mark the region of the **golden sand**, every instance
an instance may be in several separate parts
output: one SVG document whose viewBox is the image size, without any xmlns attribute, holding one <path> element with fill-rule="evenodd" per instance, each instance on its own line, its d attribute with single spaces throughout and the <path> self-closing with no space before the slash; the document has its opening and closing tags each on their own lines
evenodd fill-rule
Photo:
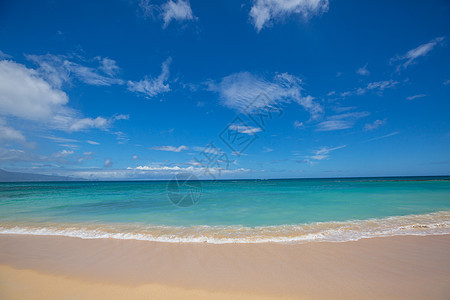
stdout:
<svg viewBox="0 0 450 300">
<path fill-rule="evenodd" d="M 185 299 L 254 299 L 283 297 L 305 299 L 450 299 L 450 235 L 434 236 L 408 236 L 366 239 L 354 242 L 336 243 L 321 242 L 304 244 L 229 244 L 215 245 L 198 243 L 180 244 L 124 240 L 101 239 L 85 240 L 77 238 L 41 236 L 0 235 L 0 299 L 117 299 Z"/>
</svg>

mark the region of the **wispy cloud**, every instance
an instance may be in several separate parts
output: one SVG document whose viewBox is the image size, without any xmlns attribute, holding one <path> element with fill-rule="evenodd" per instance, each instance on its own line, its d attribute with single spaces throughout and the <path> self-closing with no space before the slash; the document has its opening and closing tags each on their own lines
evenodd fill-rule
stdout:
<svg viewBox="0 0 450 300">
<path fill-rule="evenodd" d="M 318 149 L 312 152 L 312 155 L 302 156 L 302 155 L 300 156 L 304 159 L 298 160 L 294 160 L 295 162 L 300 163 L 308 163 L 312 165 L 319 161 L 327 159 L 329 159 L 330 155 L 330 153 L 336 150 L 341 149 L 346 147 L 346 145 L 340 145 L 342 146 L 333 147 L 329 147 L 325 146 Z M 294 153 L 295 155 L 299 155 L 299 153 Z"/>
<path fill-rule="evenodd" d="M 111 159 L 106 159 L 104 162 L 104 167 L 107 168 L 111 168 L 113 165 L 113 161 L 112 163 Z"/>
<path fill-rule="evenodd" d="M 396 131 L 385 135 L 373 138 L 366 140 L 363 142 L 368 142 L 382 139 L 397 135 L 401 132 Z"/>
<path fill-rule="evenodd" d="M 315 119 L 319 117 L 324 110 L 321 106 L 311 95 L 303 96 L 302 80 L 298 77 L 287 73 L 276 74 L 272 79 L 267 79 L 263 77 L 246 72 L 235 73 L 225 77 L 218 83 L 212 82 L 208 82 L 208 90 L 219 93 L 223 106 L 241 111 L 248 109 L 250 103 L 255 109 L 266 107 L 275 104 L 287 103 L 295 101 L 311 114 L 311 118 Z M 268 102 L 265 97 L 259 97 L 263 93 L 271 100 Z"/>
<path fill-rule="evenodd" d="M 115 77 L 119 69 L 114 60 L 107 58 L 95 57 L 94 59 L 88 60 L 80 56 L 66 55 L 57 55 L 47 54 L 45 55 L 26 55 L 26 58 L 32 62 L 36 63 L 39 67 L 37 71 L 47 82 L 51 83 L 54 87 L 61 88 L 63 83 L 71 83 L 73 79 L 75 79 L 90 85 L 103 86 L 109 86 L 115 84 L 124 84 L 123 80 Z M 87 66 L 88 63 L 93 64 L 94 61 L 97 65 L 95 67 Z"/>
<path fill-rule="evenodd" d="M 54 141 L 54 142 L 59 143 L 77 143 L 80 141 L 73 139 L 65 138 L 61 137 L 49 136 L 39 136 L 39 137 Z"/>
<path fill-rule="evenodd" d="M 381 126 L 385 125 L 386 124 L 386 120 L 385 119 L 383 120 L 376 120 L 372 123 L 369 123 L 365 124 L 364 129 L 365 131 L 369 131 L 377 129 Z"/>
<path fill-rule="evenodd" d="M 445 85 L 449 85 L 450 83 L 450 79 L 448 80 L 446 80 L 442 83 Z"/>
<path fill-rule="evenodd" d="M 363 76 L 367 76 L 371 74 L 370 73 L 367 68 L 367 65 L 369 64 L 367 64 L 357 70 L 356 73 Z"/>
<path fill-rule="evenodd" d="M 312 156 L 309 156 L 309 158 L 315 160 L 319 160 L 328 159 L 329 157 L 330 152 L 340 149 L 344 148 L 347 146 L 345 145 L 341 145 L 343 146 L 331 147 L 333 148 L 327 147 L 323 147 L 318 150 L 316 150 Z"/>
<path fill-rule="evenodd" d="M 320 122 L 317 126 L 316 131 L 328 131 L 341 130 L 345 129 L 352 128 L 357 120 L 365 117 L 370 114 L 367 112 L 352 112 L 350 113 L 341 114 L 328 117 L 325 121 Z"/>
<path fill-rule="evenodd" d="M 329 0 L 255 0 L 249 14 L 252 21 L 257 32 L 259 32 L 265 27 L 269 26 L 272 21 L 280 21 L 291 15 L 299 15 L 305 20 L 307 20 L 313 16 L 321 14 L 328 11 L 329 7 Z"/>
<path fill-rule="evenodd" d="M 368 92 L 370 91 L 375 92 L 379 94 L 380 94 L 386 89 L 393 88 L 400 82 L 398 82 L 391 79 L 389 80 L 372 82 L 368 83 L 365 87 L 361 87 L 350 91 L 343 92 L 340 94 L 342 98 L 343 97 L 358 95 L 363 95 Z"/>
<path fill-rule="evenodd" d="M 304 126 L 303 122 L 301 122 L 297 120 L 295 120 L 294 123 L 294 128 L 300 128 L 304 127 Z"/>
<path fill-rule="evenodd" d="M 89 144 L 94 145 L 98 145 L 101 144 L 95 141 L 88 140 L 86 142 Z"/>
<path fill-rule="evenodd" d="M 128 81 L 128 90 L 138 93 L 144 94 L 149 99 L 154 97 L 159 94 L 164 93 L 170 91 L 170 87 L 168 82 L 169 76 L 169 67 L 172 60 L 170 56 L 169 58 L 165 60 L 162 64 L 161 68 L 162 70 L 160 75 L 155 78 L 151 78 L 147 76 L 141 81 Z"/>
<path fill-rule="evenodd" d="M 428 95 L 424 94 L 417 94 L 419 95 L 415 95 L 407 97 L 407 100 L 413 100 L 419 98 L 425 97 Z"/>
<path fill-rule="evenodd" d="M 149 149 L 160 151 L 176 152 L 180 152 L 184 150 L 188 150 L 188 147 L 184 145 L 182 145 L 177 147 L 173 146 L 158 146 L 152 147 Z"/>
<path fill-rule="evenodd" d="M 242 133 L 250 135 L 254 135 L 258 132 L 260 132 L 263 130 L 259 127 L 255 127 L 244 125 L 239 125 L 233 124 L 229 126 L 229 129 L 232 130 Z"/>
<path fill-rule="evenodd" d="M 409 66 L 415 63 L 418 58 L 426 55 L 445 39 L 444 37 L 438 37 L 434 39 L 413 49 L 408 51 L 406 54 L 402 55 L 398 55 L 392 58 L 390 62 L 392 63 L 397 62 L 399 62 L 399 65 L 397 67 L 398 72 L 401 68 L 405 69 Z"/>
</svg>

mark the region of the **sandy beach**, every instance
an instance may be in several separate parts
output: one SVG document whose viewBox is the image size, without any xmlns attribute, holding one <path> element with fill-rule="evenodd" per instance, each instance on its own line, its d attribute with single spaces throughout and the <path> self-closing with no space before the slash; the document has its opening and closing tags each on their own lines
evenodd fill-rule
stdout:
<svg viewBox="0 0 450 300">
<path fill-rule="evenodd" d="M 186 298 L 213 299 L 262 299 L 266 298 L 329 299 L 448 299 L 450 295 L 450 235 L 434 236 L 405 236 L 365 239 L 353 242 L 334 243 L 326 242 L 316 242 L 304 244 L 277 244 L 273 243 L 247 244 L 166 243 L 126 240 L 102 239 L 84 239 L 52 236 L 0 235 L 0 295 L 2 299 L 62 299 L 66 298 L 93 299 L 103 298 L 114 299 L 126 298 L 131 299 L 181 299 Z"/>
</svg>

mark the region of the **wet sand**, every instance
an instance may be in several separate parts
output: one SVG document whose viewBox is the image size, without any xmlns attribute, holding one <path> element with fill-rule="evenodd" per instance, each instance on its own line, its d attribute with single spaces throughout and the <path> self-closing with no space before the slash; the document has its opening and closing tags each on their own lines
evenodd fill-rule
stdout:
<svg viewBox="0 0 450 300">
<path fill-rule="evenodd" d="M 434 236 L 405 236 L 365 239 L 359 241 L 338 243 L 318 242 L 303 244 L 234 244 L 166 243 L 126 240 L 100 239 L 84 239 L 52 236 L 0 235 L 0 299 L 58 299 L 65 298 L 96 299 L 100 298 L 117 299 L 123 298 L 136 299 L 181 299 L 185 298 L 232 299 L 288 298 L 309 299 L 378 299 L 382 298 L 405 299 L 450 299 L 450 235 Z"/>
</svg>

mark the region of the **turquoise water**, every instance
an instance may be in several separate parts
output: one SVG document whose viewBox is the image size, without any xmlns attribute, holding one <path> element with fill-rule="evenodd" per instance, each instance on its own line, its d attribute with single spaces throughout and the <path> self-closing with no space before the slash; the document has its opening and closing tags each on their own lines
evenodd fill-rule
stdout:
<svg viewBox="0 0 450 300">
<path fill-rule="evenodd" d="M 60 182 L 38 183 L 0 183 L 0 233 L 56 234 L 89 238 L 101 237 L 118 238 L 129 238 L 170 241 L 207 241 L 211 242 L 323 240 L 355 239 L 361 237 L 396 234 L 441 234 L 450 232 L 450 182 L 448 177 L 406 178 L 311 179 L 277 180 L 201 181 L 201 195 L 197 204 L 187 207 L 178 207 L 168 199 L 166 181 L 125 182 Z"/>
</svg>

